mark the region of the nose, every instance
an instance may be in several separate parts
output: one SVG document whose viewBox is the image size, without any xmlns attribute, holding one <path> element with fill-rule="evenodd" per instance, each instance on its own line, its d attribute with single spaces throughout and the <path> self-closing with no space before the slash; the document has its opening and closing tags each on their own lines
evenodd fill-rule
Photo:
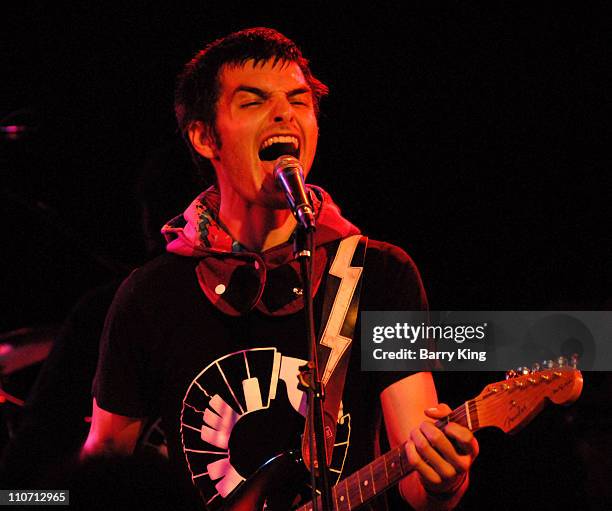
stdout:
<svg viewBox="0 0 612 511">
<path fill-rule="evenodd" d="M 293 120 L 294 114 L 294 110 L 292 105 L 286 96 L 279 97 L 274 98 L 274 102 L 272 112 L 274 122 L 280 123 L 285 122 L 289 122 Z"/>
</svg>

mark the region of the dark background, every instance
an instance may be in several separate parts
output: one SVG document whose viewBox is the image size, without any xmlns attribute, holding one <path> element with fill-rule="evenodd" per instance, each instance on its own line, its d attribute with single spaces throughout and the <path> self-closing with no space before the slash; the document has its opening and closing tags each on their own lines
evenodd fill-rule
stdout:
<svg viewBox="0 0 612 511">
<path fill-rule="evenodd" d="M 330 86 L 331 94 L 322 104 L 320 148 L 310 180 L 329 190 L 346 215 L 372 237 L 388 240 L 405 248 L 420 267 L 433 309 L 474 308 L 507 309 L 610 308 L 610 160 L 608 156 L 610 85 L 605 76 L 610 65 L 610 15 L 598 4 L 572 9 L 551 3 L 534 6 L 486 5 L 451 2 L 435 6 L 401 7 L 382 3 L 333 5 L 240 3 L 179 2 L 174 6 L 151 2 L 45 4 L 2 1 L 1 125 L 25 123 L 34 127 L 25 137 L 1 140 L 0 173 L 2 216 L 0 331 L 59 322 L 84 291 L 121 273 L 107 267 L 128 268 L 145 260 L 135 183 L 149 159 L 165 155 L 156 179 L 180 212 L 191 198 L 174 197 L 172 189 L 187 190 L 195 186 L 188 176 L 185 151 L 178 143 L 172 108 L 174 79 L 184 63 L 207 41 L 247 26 L 273 26 L 297 42 L 311 61 L 315 74 Z M 587 491 L 591 462 L 576 454 L 592 423 L 583 423 L 574 443 L 563 450 L 559 468 L 524 463 L 501 478 L 499 468 L 534 449 L 538 459 L 558 456 L 548 448 L 568 435 L 567 421 L 576 421 L 576 415 L 552 411 L 540 427 L 548 442 L 534 433 L 509 447 L 494 435 L 494 455 L 483 453 L 480 496 L 495 497 L 489 470 L 508 483 L 521 471 L 539 482 L 513 489 L 519 496 L 561 502 Z M 592 420 L 601 413 L 599 393 L 580 417 Z M 459 394 L 464 397 L 479 385 L 479 376 L 473 376 Z M 601 390 L 602 376 L 589 387 Z"/>
</svg>

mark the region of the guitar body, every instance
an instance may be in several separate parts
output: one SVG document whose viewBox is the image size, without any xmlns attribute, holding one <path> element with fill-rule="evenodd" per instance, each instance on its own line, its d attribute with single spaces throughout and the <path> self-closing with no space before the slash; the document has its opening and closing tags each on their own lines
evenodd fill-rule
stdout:
<svg viewBox="0 0 612 511">
<path fill-rule="evenodd" d="M 308 477 L 308 473 L 302 460 L 301 455 L 298 451 L 287 451 L 272 458 L 263 465 L 247 480 L 242 483 L 228 498 L 223 508 L 224 511 L 258 511 L 263 510 L 265 505 L 266 511 L 287 511 L 291 509 L 298 494 L 296 489 L 303 486 Z"/>
</svg>

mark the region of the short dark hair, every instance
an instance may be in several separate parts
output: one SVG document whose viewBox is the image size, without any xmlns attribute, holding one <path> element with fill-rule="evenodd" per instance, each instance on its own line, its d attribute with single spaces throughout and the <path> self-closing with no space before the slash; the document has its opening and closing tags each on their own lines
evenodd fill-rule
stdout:
<svg viewBox="0 0 612 511">
<path fill-rule="evenodd" d="M 201 121 L 214 133 L 216 117 L 216 106 L 220 91 L 219 76 L 224 65 L 243 65 L 250 60 L 254 60 L 255 65 L 272 60 L 274 64 L 286 62 L 298 64 L 313 94 L 315 111 L 318 115 L 320 99 L 328 93 L 328 87 L 316 78 L 312 73 L 308 63 L 295 43 L 274 29 L 258 27 L 232 33 L 209 44 L 187 63 L 178 77 L 175 93 L 175 113 L 180 131 L 185 136 L 192 122 Z"/>
</svg>

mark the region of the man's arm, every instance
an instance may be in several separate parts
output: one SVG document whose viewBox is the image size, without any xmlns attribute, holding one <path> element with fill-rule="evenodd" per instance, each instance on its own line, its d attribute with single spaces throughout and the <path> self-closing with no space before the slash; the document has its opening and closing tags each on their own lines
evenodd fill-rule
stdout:
<svg viewBox="0 0 612 511">
<path fill-rule="evenodd" d="M 468 485 L 468 470 L 478 454 L 478 444 L 471 431 L 455 423 L 450 423 L 441 430 L 435 427 L 432 420 L 446 417 L 451 411 L 447 405 L 438 405 L 436 390 L 431 373 L 421 372 L 405 378 L 387 387 L 381 394 L 381 401 L 387 434 L 392 448 L 407 442 L 406 451 L 409 465 L 415 470 L 400 482 L 400 492 L 403 498 L 416 509 L 451 509 L 459 502 Z"/>
<path fill-rule="evenodd" d="M 81 459 L 91 456 L 107 454 L 131 454 L 133 451 L 144 424 L 144 419 L 123 416 L 106 411 L 98 406 L 94 397 L 93 404 L 92 422 L 89 433 L 81 452 Z"/>
</svg>

